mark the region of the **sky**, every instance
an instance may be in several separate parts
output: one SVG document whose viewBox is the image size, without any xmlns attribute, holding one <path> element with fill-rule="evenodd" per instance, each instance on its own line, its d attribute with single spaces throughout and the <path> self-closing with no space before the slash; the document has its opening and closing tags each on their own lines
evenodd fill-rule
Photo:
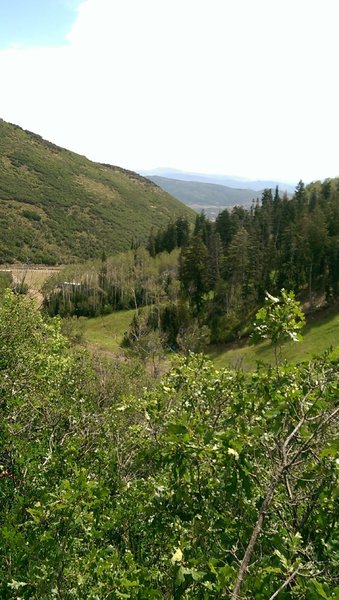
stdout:
<svg viewBox="0 0 339 600">
<path fill-rule="evenodd" d="M 339 134 L 339 92 L 338 77 L 339 37 L 337 31 L 339 7 L 336 0 L 0 0 L 0 118 L 34 132 L 55 143 L 96 161 L 108 163 L 137 171 L 165 167 L 203 173 L 231 175 L 256 179 L 273 179 L 286 182 L 309 181 L 339 176 L 339 153 L 337 149 Z"/>
</svg>

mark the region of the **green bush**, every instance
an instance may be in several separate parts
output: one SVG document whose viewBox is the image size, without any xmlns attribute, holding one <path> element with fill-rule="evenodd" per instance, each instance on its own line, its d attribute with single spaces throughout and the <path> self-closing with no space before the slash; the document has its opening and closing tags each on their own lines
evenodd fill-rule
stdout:
<svg viewBox="0 0 339 600">
<path fill-rule="evenodd" d="M 132 600 L 207 600 L 247 598 L 266 600 L 282 592 L 284 600 L 335 600 L 338 596 L 338 473 L 337 462 L 338 440 L 338 364 L 326 356 L 295 368 L 283 364 L 278 371 L 262 367 L 250 374 L 217 369 L 201 355 L 189 355 L 177 361 L 167 375 L 153 388 L 138 364 L 119 361 L 112 365 L 93 362 L 85 353 L 72 350 L 62 333 L 60 319 L 45 320 L 31 301 L 8 291 L 0 301 L 0 382 L 1 390 L 0 451 L 0 597 L 5 600 L 98 599 L 128 598 Z"/>
<path fill-rule="evenodd" d="M 11 288 L 13 284 L 13 280 L 11 271 L 7 270 L 9 271 L 0 271 L 0 295 L 2 295 L 6 289 Z"/>
<path fill-rule="evenodd" d="M 37 221 L 37 222 L 41 221 L 41 217 L 37 212 L 28 210 L 23 210 L 22 213 L 23 216 L 28 219 L 32 221 Z"/>
</svg>

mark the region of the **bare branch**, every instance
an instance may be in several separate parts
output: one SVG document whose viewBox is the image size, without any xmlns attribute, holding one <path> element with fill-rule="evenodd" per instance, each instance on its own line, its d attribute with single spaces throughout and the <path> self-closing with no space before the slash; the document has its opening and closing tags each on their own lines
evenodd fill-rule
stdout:
<svg viewBox="0 0 339 600">
<path fill-rule="evenodd" d="M 336 416 L 339 411 L 339 406 L 333 412 L 326 417 L 318 425 L 314 431 L 309 437 L 295 453 L 293 457 L 287 463 L 287 450 L 290 443 L 297 434 L 307 417 L 303 416 L 293 430 L 288 436 L 282 446 L 282 460 L 276 472 L 273 476 L 269 485 L 253 531 L 238 572 L 236 583 L 231 596 L 231 600 L 239 600 L 239 593 L 256 543 L 261 531 L 265 515 L 272 501 L 276 488 L 282 477 L 295 463 L 298 457 L 306 450 L 308 450 L 311 442 L 322 429 Z"/>
<path fill-rule="evenodd" d="M 300 455 L 303 452 L 308 449 L 310 443 L 323 428 L 339 413 L 339 406 L 323 421 L 321 421 L 317 427 L 310 436 L 298 450 L 292 458 L 286 465 L 286 468 L 288 468 L 294 464 L 296 460 Z"/>
<path fill-rule="evenodd" d="M 266 495 L 259 513 L 258 518 L 240 566 L 236 583 L 231 596 L 231 600 L 239 600 L 239 594 L 242 583 L 247 570 L 252 553 L 262 528 L 264 517 L 272 500 L 276 488 L 284 471 L 284 466 L 281 466 L 273 477 L 267 491 Z"/>
</svg>

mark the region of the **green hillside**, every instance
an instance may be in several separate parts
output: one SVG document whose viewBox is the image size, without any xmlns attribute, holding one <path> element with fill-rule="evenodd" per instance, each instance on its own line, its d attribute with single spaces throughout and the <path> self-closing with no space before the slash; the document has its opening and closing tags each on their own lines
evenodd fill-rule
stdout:
<svg viewBox="0 0 339 600">
<path fill-rule="evenodd" d="M 95 163 L 82 156 L 56 146 L 37 135 L 0 119 L 0 262 L 27 261 L 35 263 L 67 263 L 77 260 L 101 256 L 103 250 L 108 254 L 128 249 L 133 238 L 138 238 L 142 241 L 146 240 L 152 227 L 159 228 L 171 219 L 185 214 L 191 221 L 195 216 L 190 209 L 145 178 L 135 173 L 118 167 Z"/>
<path fill-rule="evenodd" d="M 310 315 L 307 319 L 307 325 L 302 333 L 303 337 L 301 343 L 295 343 L 291 341 L 287 341 L 282 345 L 280 359 L 292 363 L 311 360 L 314 356 L 319 356 L 331 348 L 337 358 L 339 354 L 339 311 L 338 304 L 323 311 Z M 245 340 L 236 344 L 224 346 L 220 345 L 210 349 L 209 356 L 219 368 L 229 367 L 234 368 L 240 367 L 246 370 L 253 370 L 258 362 L 262 362 L 270 364 L 274 364 L 274 352 L 273 347 L 270 342 L 266 341 L 256 346 L 244 344 Z"/>
</svg>

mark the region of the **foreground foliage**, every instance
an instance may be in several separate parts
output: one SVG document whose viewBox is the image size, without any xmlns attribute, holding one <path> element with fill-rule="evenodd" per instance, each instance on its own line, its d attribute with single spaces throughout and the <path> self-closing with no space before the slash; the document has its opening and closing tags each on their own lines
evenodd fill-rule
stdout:
<svg viewBox="0 0 339 600">
<path fill-rule="evenodd" d="M 86 355 L 71 352 L 56 320 L 46 322 L 26 299 L 7 294 L 0 307 L 0 374 L 1 396 L 0 445 L 0 569 L 0 597 L 6 599 L 62 599 L 235 598 L 263 600 L 276 598 L 317 600 L 339 598 L 338 565 L 339 560 L 337 482 L 337 365 L 327 357 L 296 367 L 282 366 L 277 370 L 262 368 L 249 375 L 229 370 L 218 371 L 200 355 L 190 355 L 180 360 L 156 387 L 150 388 L 139 366 L 115 365 L 110 369 L 92 364 Z"/>
</svg>

